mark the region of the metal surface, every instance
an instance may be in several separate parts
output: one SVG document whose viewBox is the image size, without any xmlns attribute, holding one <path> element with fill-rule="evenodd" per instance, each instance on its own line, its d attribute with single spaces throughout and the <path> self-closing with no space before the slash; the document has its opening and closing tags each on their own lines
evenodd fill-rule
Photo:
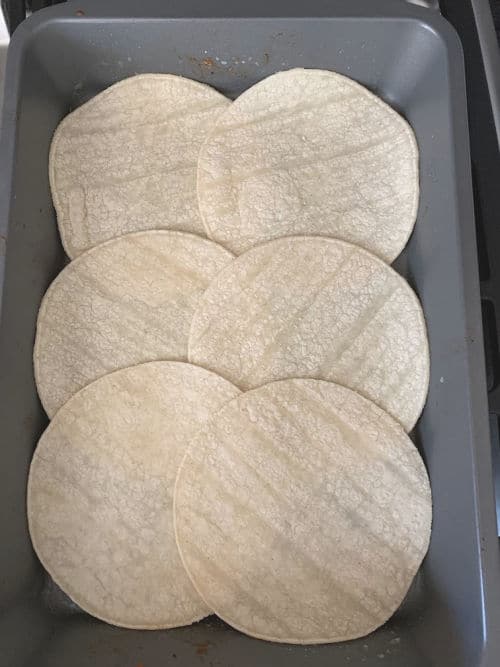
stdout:
<svg viewBox="0 0 500 667">
<path fill-rule="evenodd" d="M 0 4 L 0 8 L 3 14 L 8 29 L 11 34 L 24 19 L 26 15 L 25 0 L 1 0 Z"/>
<path fill-rule="evenodd" d="M 493 466 L 495 477 L 498 532 L 500 536 L 500 452 L 499 448 L 500 388 L 500 269 L 500 228 L 498 222 L 500 207 L 500 191 L 498 187 L 498 175 L 500 171 L 500 142 L 499 138 L 500 120 L 500 90 L 498 83 L 500 76 L 500 56 L 489 5 L 483 0 L 473 0 L 469 2 L 458 2 L 454 0 L 441 0 L 443 11 L 460 33 L 464 48 L 467 86 L 472 165 L 478 245 L 478 254 L 482 301 L 482 311 L 487 374 L 488 394 L 491 418 L 490 423 Z"/>
<path fill-rule="evenodd" d="M 203 660 L 219 667 L 286 664 L 290 666 L 388 665 L 395 667 L 497 667 L 500 662 L 499 552 L 496 530 L 486 398 L 462 53 L 455 33 L 437 12 L 388 0 L 326 3 L 314 0 L 299 8 L 284 1 L 223 4 L 216 1 L 172 0 L 168 3 L 122 1 L 108 4 L 89 1 L 38 12 L 15 33 L 9 58 L 5 112 L 0 149 L 0 224 L 8 224 L 7 255 L 0 335 L 0 422 L 2 426 L 0 454 L 0 533 L 4 545 L 0 552 L 0 665 L 7 667 L 71 667 L 175 664 L 184 667 Z M 64 263 L 49 192 L 47 172 L 48 147 L 54 127 L 67 112 L 113 82 L 139 71 L 172 71 L 204 81 L 233 96 L 273 71 L 293 66 L 322 67 L 337 70 L 363 82 L 401 111 L 414 126 L 421 152 L 421 200 L 416 230 L 397 266 L 419 293 L 428 322 L 432 362 L 430 395 L 415 435 L 430 472 L 434 501 L 434 525 L 430 551 L 404 605 L 385 627 L 361 640 L 332 646 L 290 647 L 252 640 L 212 620 L 189 628 L 157 633 L 133 632 L 110 627 L 77 612 L 45 577 L 32 551 L 26 528 L 24 496 L 27 470 L 35 442 L 46 423 L 35 392 L 31 359 L 36 315 L 42 293 Z"/>
<path fill-rule="evenodd" d="M 491 9 L 488 0 L 470 0 L 474 15 L 474 23 L 477 28 L 477 32 L 482 56 L 483 65 L 487 82 L 490 102 L 496 128 L 498 146 L 500 146 L 500 51 L 496 35 L 492 18 Z"/>
</svg>

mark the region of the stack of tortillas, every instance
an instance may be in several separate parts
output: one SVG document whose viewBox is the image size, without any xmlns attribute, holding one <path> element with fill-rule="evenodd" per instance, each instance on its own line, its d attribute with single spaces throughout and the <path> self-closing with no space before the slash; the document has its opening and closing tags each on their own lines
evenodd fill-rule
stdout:
<svg viewBox="0 0 500 667">
<path fill-rule="evenodd" d="M 139 75 L 115 84 L 67 116 L 54 133 L 49 162 L 50 183 L 63 245 L 71 261 L 49 287 L 40 308 L 34 351 L 35 377 L 42 405 L 52 420 L 35 449 L 28 484 L 28 520 L 34 548 L 51 577 L 83 610 L 110 623 L 129 628 L 169 628 L 192 623 L 212 613 L 250 636 L 287 643 L 335 642 L 363 636 L 381 626 L 400 606 L 428 549 L 432 509 L 430 487 L 423 461 L 408 435 L 424 407 L 429 379 L 429 354 L 424 316 L 416 294 L 388 264 L 402 251 L 414 226 L 418 204 L 418 152 L 412 129 L 395 111 L 359 84 L 331 71 L 289 70 L 261 81 L 232 102 L 205 85 L 169 74 Z"/>
</svg>

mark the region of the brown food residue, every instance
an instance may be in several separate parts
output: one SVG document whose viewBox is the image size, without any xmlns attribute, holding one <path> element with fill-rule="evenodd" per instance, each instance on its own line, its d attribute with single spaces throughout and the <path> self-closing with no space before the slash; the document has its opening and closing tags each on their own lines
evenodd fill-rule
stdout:
<svg viewBox="0 0 500 667">
<path fill-rule="evenodd" d="M 210 644 L 210 642 L 209 641 L 197 644 L 196 645 L 196 654 L 200 656 L 203 656 L 207 654 L 208 648 Z"/>
</svg>

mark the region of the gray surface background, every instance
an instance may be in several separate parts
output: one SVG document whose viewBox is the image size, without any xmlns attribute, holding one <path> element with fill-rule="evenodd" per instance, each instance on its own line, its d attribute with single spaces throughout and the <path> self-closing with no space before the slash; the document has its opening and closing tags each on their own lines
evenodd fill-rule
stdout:
<svg viewBox="0 0 500 667">
<path fill-rule="evenodd" d="M 89 1 L 59 6 L 33 16 L 15 35 L 9 61 L 4 123 L 0 147 L 0 220 L 8 223 L 8 249 L 0 331 L 0 421 L 2 425 L 0 455 L 0 528 L 4 546 L 0 550 L 0 665 L 37 667 L 74 665 L 189 665 L 202 660 L 214 665 L 329 665 L 389 665 L 393 667 L 497 667 L 499 663 L 500 572 L 494 508 L 488 428 L 462 56 L 456 35 L 436 13 L 386 0 L 362 3 L 311 1 L 301 9 L 285 1 L 240 3 L 230 9 L 214 0 L 203 3 L 171 0 L 166 9 L 152 1 L 103 3 Z M 42 294 L 65 260 L 58 238 L 48 185 L 47 159 L 51 133 L 64 114 L 115 81 L 140 71 L 172 71 L 205 81 L 233 96 L 273 71 L 293 66 L 333 68 L 364 83 L 405 114 L 415 129 L 421 152 L 421 201 L 416 230 L 397 267 L 418 291 L 427 317 L 432 361 L 430 397 L 414 436 L 430 471 L 434 500 L 434 525 L 430 551 L 404 605 L 385 627 L 360 641 L 312 648 L 280 646 L 246 638 L 214 620 L 171 632 L 132 632 L 106 626 L 78 612 L 44 575 L 31 549 L 25 518 L 25 483 L 31 453 L 46 422 L 34 388 L 31 356 L 37 311 Z M 229 65 L 214 66 L 215 56 Z"/>
</svg>

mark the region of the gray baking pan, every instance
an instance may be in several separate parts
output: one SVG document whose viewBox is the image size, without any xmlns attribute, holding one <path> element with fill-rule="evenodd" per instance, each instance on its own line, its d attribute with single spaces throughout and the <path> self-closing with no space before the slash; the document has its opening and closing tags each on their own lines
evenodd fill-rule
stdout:
<svg viewBox="0 0 500 667">
<path fill-rule="evenodd" d="M 390 1 L 256 0 L 237 2 L 172 0 L 168 3 L 124 0 L 112 4 L 83 0 L 38 12 L 19 28 L 12 41 L 8 60 L 0 160 L 0 221 L 7 236 L 0 347 L 0 665 L 7 667 L 142 667 L 209 665 L 215 667 L 276 666 L 338 667 L 342 665 L 401 667 L 497 667 L 500 663 L 500 569 L 494 505 L 487 415 L 462 53 L 458 37 L 444 19 L 431 10 Z M 427 319 L 432 361 L 430 393 L 414 436 L 429 469 L 434 497 L 434 524 L 429 554 L 403 606 L 385 626 L 366 638 L 341 644 L 310 647 L 286 646 L 250 639 L 213 618 L 179 630 L 143 632 L 118 629 L 95 620 L 74 607 L 44 573 L 31 548 L 25 517 L 26 476 L 32 452 L 47 421 L 36 395 L 31 361 L 37 311 L 44 291 L 65 262 L 50 197 L 47 168 L 49 143 L 55 127 L 66 113 L 111 84 L 136 72 L 173 72 L 206 82 L 232 97 L 276 70 L 298 66 L 332 69 L 352 77 L 368 86 L 402 113 L 414 127 L 420 149 L 421 205 L 415 231 L 397 266 L 419 293 Z"/>
</svg>

